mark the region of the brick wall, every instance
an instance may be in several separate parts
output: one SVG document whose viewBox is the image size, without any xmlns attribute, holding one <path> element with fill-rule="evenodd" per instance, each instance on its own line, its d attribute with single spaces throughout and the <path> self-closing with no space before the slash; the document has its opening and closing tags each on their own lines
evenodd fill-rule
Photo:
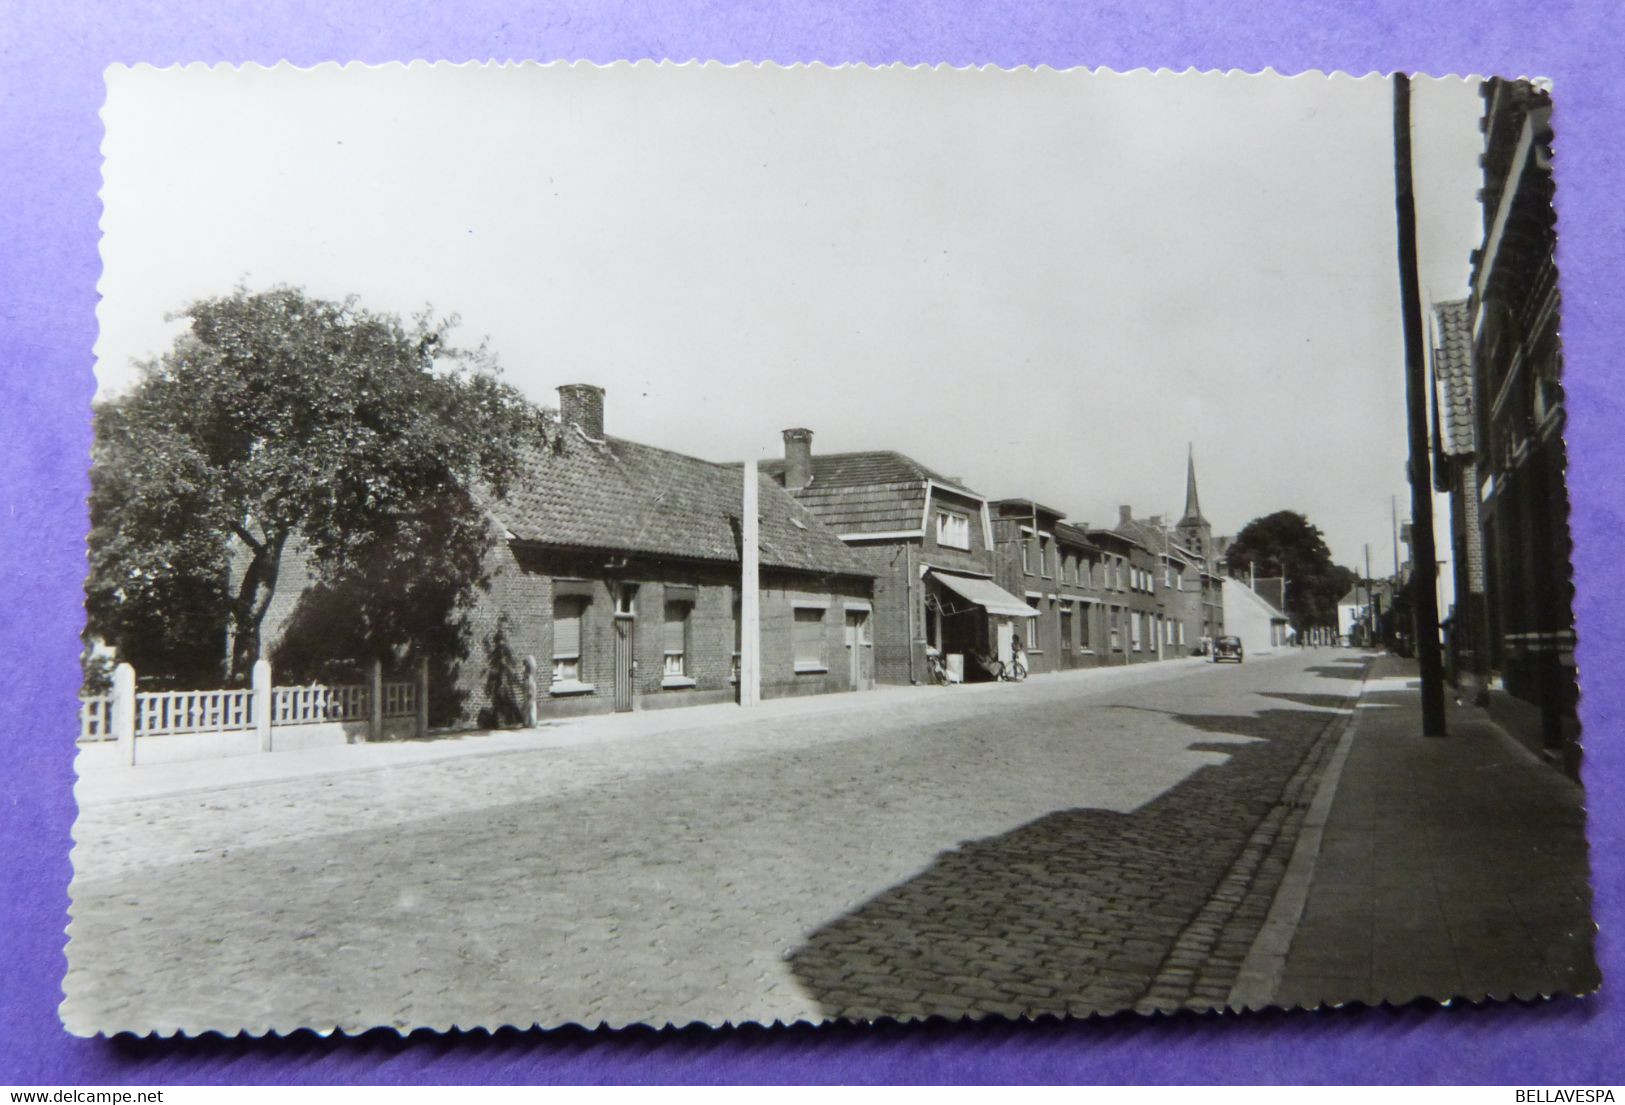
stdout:
<svg viewBox="0 0 1625 1105">
<path fill-rule="evenodd" d="M 1486 579 L 1480 514 L 1478 465 L 1470 462 L 1464 465 L 1461 474 L 1458 494 L 1465 514 L 1463 530 L 1466 535 L 1468 588 L 1470 593 L 1483 594 L 1486 589 Z"/>
<path fill-rule="evenodd" d="M 605 578 L 605 556 L 528 550 L 511 555 L 510 582 L 493 586 L 490 603 L 522 665 L 525 654 L 536 657 L 538 714 L 547 717 L 612 711 L 614 704 L 617 588 L 627 584 L 636 587 L 630 619 L 634 710 L 734 701 L 738 694 L 733 675 L 736 636 L 737 570 L 731 566 L 652 561 L 619 563 L 613 581 Z M 760 590 L 762 696 L 766 698 L 853 689 L 845 637 L 845 613 L 872 604 L 868 580 L 828 579 L 764 570 Z M 591 689 L 553 685 L 553 612 L 559 579 L 585 581 L 577 684 Z M 794 608 L 798 604 L 823 604 L 825 672 L 796 672 L 794 661 Z M 692 685 L 669 685 L 665 671 L 665 618 L 668 586 L 677 587 L 688 607 L 686 646 L 682 676 Z M 471 708 L 493 705 L 476 682 L 464 681 Z M 496 623 L 489 616 L 481 621 L 492 629 Z M 481 676 L 489 681 L 489 663 Z"/>
<path fill-rule="evenodd" d="M 883 683 L 904 685 L 923 678 L 925 669 L 923 651 L 914 641 L 923 613 L 918 578 L 917 546 L 906 542 L 851 544 L 850 549 L 868 570 L 878 573 L 874 583 L 873 646 L 876 681 Z M 911 600 L 916 609 L 911 613 Z"/>
<path fill-rule="evenodd" d="M 489 727 L 522 723 L 525 713 L 527 659 L 534 660 L 538 715 L 545 717 L 604 712 L 613 709 L 615 620 L 615 597 L 604 569 L 610 555 L 521 549 L 499 540 L 487 558 L 485 582 L 461 617 L 462 654 L 434 658 L 431 669 L 431 721 L 438 726 Z M 620 561 L 615 578 L 638 586 L 631 617 L 634 709 L 732 701 L 738 696 L 733 676 L 738 575 L 733 566 L 650 561 Z M 764 571 L 761 592 L 763 697 L 852 690 L 845 632 L 845 612 L 872 603 L 870 581 Z M 553 694 L 553 614 L 559 579 L 586 581 L 578 681 L 592 688 L 581 693 Z M 280 640 L 312 576 L 304 546 L 291 544 L 284 554 L 279 585 L 263 627 L 262 642 L 268 654 Z M 665 686 L 664 619 L 667 584 L 692 589 L 684 670 L 693 686 Z M 799 673 L 794 670 L 794 606 L 797 602 L 826 604 L 824 652 L 828 671 Z M 237 579 L 246 563 L 246 552 L 232 559 Z"/>
</svg>

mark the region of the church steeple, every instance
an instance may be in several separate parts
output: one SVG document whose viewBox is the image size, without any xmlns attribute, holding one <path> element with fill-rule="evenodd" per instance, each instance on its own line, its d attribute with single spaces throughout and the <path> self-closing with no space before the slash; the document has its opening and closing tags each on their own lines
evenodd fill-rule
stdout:
<svg viewBox="0 0 1625 1105">
<path fill-rule="evenodd" d="M 1207 520 L 1201 515 L 1194 462 L 1194 452 L 1193 445 L 1188 445 L 1188 460 L 1186 502 L 1184 514 L 1179 525 L 1184 526 L 1188 524 L 1207 525 Z"/>
<path fill-rule="evenodd" d="M 1184 514 L 1176 528 L 1181 544 L 1202 556 L 1207 570 L 1213 571 L 1213 554 L 1211 524 L 1201 514 L 1194 463 L 1194 449 L 1192 444 L 1188 450 L 1186 504 Z"/>
</svg>

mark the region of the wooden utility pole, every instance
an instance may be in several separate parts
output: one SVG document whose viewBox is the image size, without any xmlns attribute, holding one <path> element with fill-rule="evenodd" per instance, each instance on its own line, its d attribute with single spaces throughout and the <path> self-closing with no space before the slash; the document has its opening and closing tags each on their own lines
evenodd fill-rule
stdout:
<svg viewBox="0 0 1625 1105">
<path fill-rule="evenodd" d="M 741 622 L 739 702 L 742 707 L 753 707 L 760 703 L 760 639 L 758 466 L 756 460 L 751 459 L 744 462 L 741 528 Z"/>
<path fill-rule="evenodd" d="M 1420 668 L 1424 735 L 1446 735 L 1442 658 L 1440 649 L 1429 432 L 1411 152 L 1411 93 L 1409 76 L 1398 72 L 1393 77 L 1396 201 L 1399 270 L 1405 350 L 1412 510 L 1413 570 L 1411 579 L 1417 653 Z"/>
</svg>

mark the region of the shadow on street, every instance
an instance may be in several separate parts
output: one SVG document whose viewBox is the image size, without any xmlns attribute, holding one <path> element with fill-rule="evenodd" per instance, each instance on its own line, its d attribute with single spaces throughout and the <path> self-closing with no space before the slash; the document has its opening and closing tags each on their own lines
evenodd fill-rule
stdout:
<svg viewBox="0 0 1625 1105">
<path fill-rule="evenodd" d="M 819 929 L 788 958 L 800 986 L 832 1017 L 859 1018 L 993 1013 L 1011 1017 L 1044 1013 L 1086 1015 L 1128 1008 L 1144 995 L 1177 940 L 1210 898 L 1305 756 L 1338 715 L 1309 710 L 1267 709 L 1251 715 L 1167 714 L 1170 723 L 1191 733 L 1191 748 L 1227 755 L 1129 814 L 1084 808 L 1058 811 L 994 837 L 971 841 L 939 856 L 927 869 Z M 1253 738 L 1251 743 L 1201 742 L 1202 733 Z"/>
<path fill-rule="evenodd" d="M 1358 681 L 1364 677 L 1366 670 L 1365 660 L 1335 660 L 1331 664 L 1313 666 L 1305 669 L 1306 673 L 1326 678 Z"/>
</svg>

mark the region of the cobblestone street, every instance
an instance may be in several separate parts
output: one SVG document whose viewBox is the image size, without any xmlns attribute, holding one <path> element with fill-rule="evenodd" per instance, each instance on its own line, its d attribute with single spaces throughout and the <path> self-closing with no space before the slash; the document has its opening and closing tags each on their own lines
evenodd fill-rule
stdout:
<svg viewBox="0 0 1625 1105">
<path fill-rule="evenodd" d="M 1366 668 L 1356 653 L 1308 650 L 1221 667 L 1188 662 L 1037 678 L 1025 683 L 867 696 L 869 704 L 753 720 L 707 710 L 703 725 L 631 736 L 86 805 L 79 823 L 64 1018 L 74 1031 L 339 1028 L 822 1019 L 836 1017 L 1075 1013 L 1222 1004 L 1279 883 L 1305 800 Z"/>
</svg>

